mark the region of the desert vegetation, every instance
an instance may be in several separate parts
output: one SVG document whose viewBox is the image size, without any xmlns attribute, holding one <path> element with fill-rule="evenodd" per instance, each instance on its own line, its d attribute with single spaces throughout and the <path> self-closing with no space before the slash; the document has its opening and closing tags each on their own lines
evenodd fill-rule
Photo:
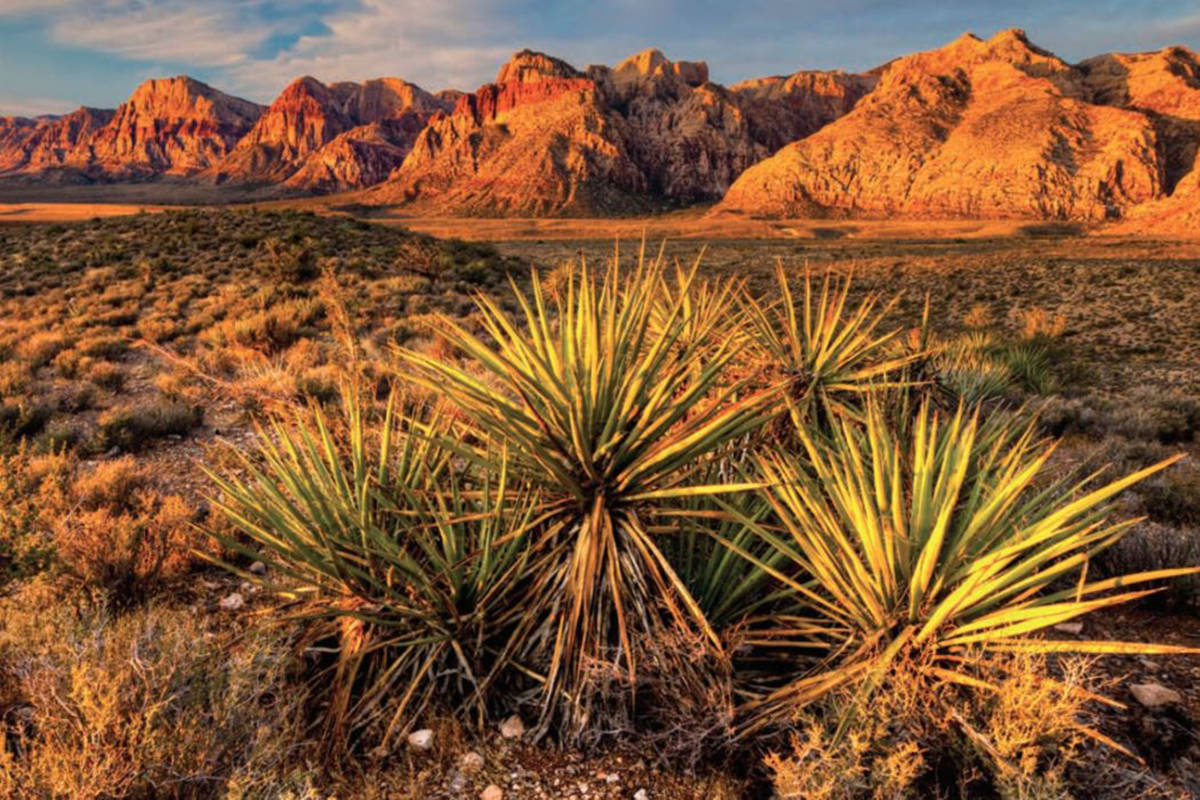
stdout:
<svg viewBox="0 0 1200 800">
<path fill-rule="evenodd" d="M 640 796 L 645 797 L 1178 797 L 1192 791 L 1194 698 L 1182 696 L 1197 639 L 1139 621 L 1195 619 L 1195 470 L 1189 456 L 1200 414 L 1186 391 L 1082 391 L 1095 378 L 1067 313 L 1046 303 L 1002 310 L 992 282 L 963 292 L 951 311 L 919 281 L 829 264 L 760 264 L 758 273 L 650 254 L 557 260 L 542 273 L 490 247 L 445 242 L 349 220 L 286 212 L 191 212 L 62 226 L 3 228 L 5 322 L 0 363 L 6 434 L 0 457 L 0 710 L 5 728 L 0 785 L 12 797 Z"/>
</svg>

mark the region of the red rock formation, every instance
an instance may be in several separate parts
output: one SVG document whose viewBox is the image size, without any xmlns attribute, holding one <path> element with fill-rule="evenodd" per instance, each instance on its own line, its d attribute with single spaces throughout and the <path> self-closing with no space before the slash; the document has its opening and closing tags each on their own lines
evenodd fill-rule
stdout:
<svg viewBox="0 0 1200 800">
<path fill-rule="evenodd" d="M 211 174 L 217 182 L 278 183 L 296 191 L 334 191 L 365 186 L 383 180 L 403 159 L 431 114 L 449 109 L 454 95 L 433 96 L 415 85 L 396 78 L 380 78 L 360 84 L 345 82 L 328 86 L 309 76 L 293 82 L 270 106 L 250 132 Z"/>
<path fill-rule="evenodd" d="M 645 182 L 624 149 L 618 122 L 603 112 L 595 82 L 559 60 L 525 50 L 500 69 L 498 81 L 460 99 L 452 114 L 436 114 L 416 141 L 412 151 L 388 182 L 363 195 L 368 203 L 416 203 L 448 212 L 472 214 L 551 214 L 564 212 L 619 213 L 644 207 Z"/>
<path fill-rule="evenodd" d="M 526 50 L 518 53 L 498 72 L 497 80 L 462 98 L 451 115 L 435 117 L 414 146 L 413 152 L 388 183 L 367 195 L 368 202 L 417 204 L 445 213 L 498 214 L 590 214 L 634 211 L 718 199 L 739 173 L 793 137 L 793 128 L 781 130 L 771 127 L 776 118 L 795 128 L 795 115 L 782 114 L 774 118 L 759 110 L 757 123 L 746 108 L 765 107 L 770 102 L 708 83 L 708 67 L 702 62 L 672 62 L 656 49 L 637 54 L 613 68 L 593 66 L 584 74 L 560 60 Z"/>
<path fill-rule="evenodd" d="M 336 192 L 382 183 L 403 161 L 426 124 L 426 116 L 410 110 L 397 117 L 355 127 L 341 134 L 304 159 L 302 166 L 284 183 L 286 187 L 301 191 Z"/>
<path fill-rule="evenodd" d="M 1095 220 L 1118 217 L 1131 207 L 1161 195 L 1164 181 L 1155 127 L 1144 113 L 1089 103 L 1081 71 L 1029 43 L 1022 31 L 1006 31 L 985 42 L 969 34 L 940 49 L 902 58 L 882 68 L 878 86 L 845 116 L 744 172 L 721 203 L 719 210 L 778 216 L 842 214 L 1020 217 Z"/>
<path fill-rule="evenodd" d="M 34 129 L 18 141 L 14 150 L 6 152 L 0 159 L 5 174 L 17 173 L 40 175 L 57 179 L 82 177 L 93 163 L 91 142 L 97 133 L 110 123 L 114 115 L 114 111 L 83 107 L 61 117 L 44 117 L 34 121 Z"/>
<path fill-rule="evenodd" d="M 110 177 L 145 177 L 157 175 L 192 175 L 208 167 L 225 156 L 252 127 L 263 111 L 261 106 L 223 93 L 185 75 L 174 78 L 150 80 L 142 84 L 127 102 L 118 107 L 112 120 L 91 139 L 91 171 Z"/>
</svg>

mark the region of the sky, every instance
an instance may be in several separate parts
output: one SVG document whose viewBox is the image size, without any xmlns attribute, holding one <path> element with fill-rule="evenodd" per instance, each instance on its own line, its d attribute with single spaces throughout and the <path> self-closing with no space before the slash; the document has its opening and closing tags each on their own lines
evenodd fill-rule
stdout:
<svg viewBox="0 0 1200 800">
<path fill-rule="evenodd" d="M 307 73 L 327 82 L 397 75 L 431 90 L 450 88 L 471 90 L 492 78 L 513 51 L 528 47 L 555 55 L 581 68 L 593 63 L 613 64 L 652 45 L 674 60 L 707 60 L 712 80 L 727 84 L 751 77 L 814 69 L 864 70 L 909 52 L 937 47 L 970 30 L 983 37 L 1009 27 L 1023 27 L 1035 43 L 1073 62 L 1102 52 L 1148 50 L 1179 43 L 1200 51 L 1200 3 L 1193 0 L 927 0 L 903 3 L 863 0 L 344 0 L 0 0 L 0 115 L 62 113 L 82 105 L 114 108 L 144 79 L 186 73 L 228 92 L 266 104 L 291 80 Z"/>
</svg>

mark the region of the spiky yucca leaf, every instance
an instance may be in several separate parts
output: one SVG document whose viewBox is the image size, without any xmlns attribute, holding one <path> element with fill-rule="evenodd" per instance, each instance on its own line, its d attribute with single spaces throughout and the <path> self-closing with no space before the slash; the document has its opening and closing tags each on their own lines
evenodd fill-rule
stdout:
<svg viewBox="0 0 1200 800">
<path fill-rule="evenodd" d="M 827 273 L 817 290 L 807 269 L 799 305 L 781 261 L 776 264 L 776 277 L 781 299 L 769 305 L 748 294 L 744 298 L 753 338 L 760 352 L 760 360 L 767 374 L 778 373 L 786 383 L 785 398 L 794 426 L 823 425 L 840 417 L 861 419 L 866 397 L 872 390 L 894 383 L 902 368 L 920 357 L 920 353 L 889 353 L 888 345 L 899 331 L 881 333 L 877 330 L 898 298 L 882 305 L 878 295 L 869 295 L 852 310 L 848 307 L 851 281 Z"/>
<path fill-rule="evenodd" d="M 776 722 L 839 685 L 874 674 L 903 651 L 921 651 L 941 678 L 969 683 L 974 679 L 955 670 L 964 649 L 1105 652 L 1174 652 L 1178 649 L 1109 642 L 1048 642 L 1030 634 L 1145 594 L 1126 587 L 1195 571 L 1172 569 L 1091 582 L 1086 581 L 1087 560 L 1119 539 L 1132 522 L 1110 522 L 1111 500 L 1121 491 L 1174 462 L 1174 458 L 1098 488 L 1044 484 L 1045 467 L 1054 447 L 1037 441 L 1033 422 L 991 425 L 983 437 L 978 417 L 961 409 L 949 417 L 931 411 L 928 402 L 921 407 L 908 435 L 899 441 L 876 406 L 869 407 L 865 426 L 840 423 L 827 440 L 800 430 L 804 458 L 768 452 L 760 460 L 778 527 L 745 518 L 745 524 L 787 557 L 786 569 L 741 550 L 789 589 L 808 610 L 804 618 L 788 618 L 762 632 L 759 643 L 807 648 L 817 666 L 799 669 L 790 682 L 750 703 L 750 728 Z M 1054 588 L 1064 579 L 1073 582 L 1069 588 Z"/>
<path fill-rule="evenodd" d="M 739 397 L 744 385 L 722 379 L 737 350 L 727 341 L 711 347 L 708 336 L 693 335 L 685 342 L 685 306 L 695 271 L 687 275 L 665 313 L 661 307 L 663 261 L 643 258 L 624 279 L 615 258 L 600 281 L 593 278 L 584 262 L 571 272 L 550 305 L 535 274 L 530 297 L 513 284 L 522 319 L 514 319 L 487 296 L 476 299 L 486 341 L 446 316 L 437 321 L 437 332 L 467 356 L 486 375 L 409 350 L 399 351 L 413 378 L 450 399 L 477 426 L 484 439 L 505 443 L 515 473 L 540 490 L 541 546 L 555 566 L 538 577 L 532 592 L 547 623 L 547 662 L 543 690 L 545 724 L 557 713 L 577 732 L 589 716 L 590 680 L 602 667 L 635 679 L 638 640 L 662 625 L 704 636 L 719 648 L 716 635 L 648 528 L 661 504 L 681 497 L 738 491 L 746 485 L 697 485 L 695 478 L 713 452 L 763 423 L 771 392 Z M 702 369 L 693 367 L 702 354 Z"/>
<path fill-rule="evenodd" d="M 250 543 L 224 536 L 224 545 L 266 562 L 273 591 L 295 603 L 289 617 L 309 623 L 309 644 L 332 642 L 338 656 L 332 680 L 321 674 L 313 681 L 324 702 L 331 745 L 342 746 L 352 732 L 374 724 L 387 739 L 408 728 L 433 696 L 483 715 L 485 691 L 506 669 L 519 643 L 524 618 L 517 595 L 530 560 L 524 533 L 534 507 L 528 496 L 512 491 L 502 456 L 496 473 L 474 480 L 455 468 L 448 453 L 416 423 L 397 414 L 395 397 L 380 419 L 369 419 L 357 394 L 348 390 L 343 398 L 345 420 L 330 422 L 319 408 L 290 419 L 276 418 L 261 432 L 255 457 L 241 454 L 238 470 L 210 476 L 221 493 L 212 501 Z"/>
</svg>

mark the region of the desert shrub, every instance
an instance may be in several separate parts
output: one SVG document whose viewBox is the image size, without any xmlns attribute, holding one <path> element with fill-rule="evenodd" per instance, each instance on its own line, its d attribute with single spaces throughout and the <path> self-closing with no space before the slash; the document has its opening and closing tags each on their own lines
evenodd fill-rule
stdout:
<svg viewBox="0 0 1200 800">
<path fill-rule="evenodd" d="M 281 351 L 311 332 L 312 326 L 322 318 L 325 312 L 323 303 L 312 300 L 281 302 L 257 313 L 224 322 L 217 339 L 250 347 L 260 347 L 271 353 Z"/>
<path fill-rule="evenodd" d="M 984 677 L 994 690 L 984 693 L 946 682 L 930 682 L 920 665 L 898 663 L 879 681 L 879 690 L 868 699 L 851 688 L 842 688 L 797 720 L 789 751 L 769 753 L 766 762 L 781 800 L 865 800 L 869 798 L 937 797 L 1072 798 L 1075 791 L 1067 770 L 1083 758 L 1085 734 L 1080 730 L 1090 692 L 1085 661 L 1068 662 L 1062 679 L 1051 680 L 1045 660 L 1027 655 L 982 657 L 971 656 L 972 671 Z"/>
<path fill-rule="evenodd" d="M 35 369 L 50 363 L 57 354 L 71 345 L 71 340 L 66 334 L 55 331 L 42 331 L 26 338 L 19 343 L 15 352 L 30 363 Z"/>
<path fill-rule="evenodd" d="M 117 407 L 104 412 L 97 421 L 97 434 L 99 446 L 104 449 L 118 447 L 124 450 L 138 450 L 153 440 L 170 435 L 185 435 L 202 422 L 202 412 L 200 408 L 183 403 L 161 400 Z"/>
<path fill-rule="evenodd" d="M 300 242 L 288 242 L 275 237 L 269 237 L 259 242 L 258 249 L 261 259 L 263 274 L 270 279 L 290 283 L 304 283 L 314 279 L 320 274 L 313 242 L 310 238 Z"/>
<path fill-rule="evenodd" d="M 148 487 L 151 483 L 150 470 L 131 456 L 124 456 L 113 460 L 101 462 L 92 470 L 76 477 L 72 487 L 74 496 L 85 510 L 95 510 L 106 507 L 119 511 L 128 509 L 137 491 Z"/>
<path fill-rule="evenodd" d="M 1092 562 L 1092 568 L 1096 577 L 1113 577 L 1125 574 L 1163 569 L 1193 567 L 1200 563 L 1200 532 L 1192 528 L 1182 528 L 1159 524 L 1141 523 L 1112 547 L 1099 554 Z M 1148 584 L 1157 591 L 1142 602 L 1149 607 L 1175 611 L 1200 609 L 1200 579 L 1193 575 Z"/>
<path fill-rule="evenodd" d="M 87 372 L 87 380 L 96 386 L 114 392 L 119 392 L 124 385 L 127 377 L 125 370 L 119 365 L 106 362 L 98 362 L 90 367 Z"/>
<path fill-rule="evenodd" d="M 72 468 L 71 459 L 63 453 L 36 456 L 24 442 L 10 454 L 0 456 L 0 589 L 6 588 L 12 580 L 25 578 L 43 571 L 50 566 L 54 552 L 52 531 L 54 523 L 69 507 L 69 479 Z"/>
<path fill-rule="evenodd" d="M 48 402 L 22 398 L 15 400 L 7 400 L 0 402 L 0 431 L 18 439 L 34 436 L 42 431 L 53 415 L 53 409 Z"/>
<path fill-rule="evenodd" d="M 184 573 L 192 566 L 192 549 L 196 543 L 191 526 L 194 520 L 191 505 L 177 495 L 164 495 L 150 489 L 134 489 L 130 495 L 119 498 L 114 502 L 78 510 L 56 522 L 54 543 L 57 559 L 65 575 L 87 592 L 121 606 L 146 598 L 161 580 Z M 105 492 L 116 487 L 105 487 Z"/>
<path fill-rule="evenodd" d="M 87 357 L 112 360 L 121 356 L 128 350 L 128 341 L 122 337 L 109 335 L 102 335 L 83 339 L 76 343 L 75 348 L 78 352 Z"/>
<path fill-rule="evenodd" d="M 0 396 L 22 394 L 34 379 L 34 374 L 29 364 L 23 361 L 14 360 L 0 361 Z"/>
<path fill-rule="evenodd" d="M 47 797 L 92 798 L 192 798 L 221 796 L 227 780 L 257 772 L 270 774 L 293 746 L 287 739 L 301 735 L 292 725 L 284 676 L 288 661 L 282 644 L 270 632 L 252 632 L 232 648 L 186 609 L 152 607 L 116 616 L 100 608 L 77 612 L 36 594 L 0 605 L 0 684 L 9 686 L 5 720 L 14 721 L 0 750 L 0 795 L 17 800 L 40 800 Z"/>
</svg>

